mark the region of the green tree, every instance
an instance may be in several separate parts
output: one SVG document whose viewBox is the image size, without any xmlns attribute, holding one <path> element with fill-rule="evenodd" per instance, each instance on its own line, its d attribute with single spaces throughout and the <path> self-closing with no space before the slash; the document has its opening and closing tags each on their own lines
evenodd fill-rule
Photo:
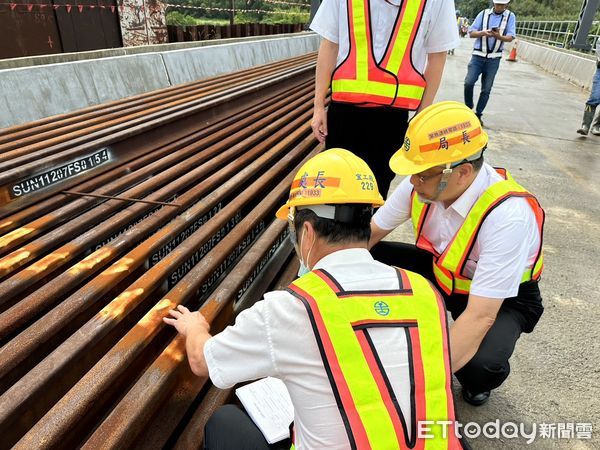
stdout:
<svg viewBox="0 0 600 450">
<path fill-rule="evenodd" d="M 175 8 L 170 8 L 166 11 L 172 12 L 177 11 L 183 15 L 198 19 L 203 23 L 209 23 L 211 18 L 216 23 L 230 18 L 230 11 L 219 11 L 218 9 L 230 10 L 233 4 L 235 11 L 235 23 L 308 23 L 310 0 L 304 0 L 179 0 L 169 0 L 171 4 L 179 6 Z M 184 20 L 179 16 L 174 14 L 173 19 L 167 19 L 169 23 Z M 201 9 L 186 8 L 186 6 L 192 6 Z M 296 4 L 302 4 L 307 6 L 305 7 Z"/>
<path fill-rule="evenodd" d="M 576 20 L 582 7 L 583 0 L 516 0 L 511 2 L 509 7 L 520 19 L 557 20 Z M 473 19 L 479 11 L 492 5 L 491 0 L 455 0 L 456 9 L 460 9 L 462 15 Z"/>
<path fill-rule="evenodd" d="M 195 17 L 185 14 L 179 11 L 167 10 L 166 19 L 167 25 L 182 26 L 187 26 L 196 25 L 197 21 Z"/>
</svg>

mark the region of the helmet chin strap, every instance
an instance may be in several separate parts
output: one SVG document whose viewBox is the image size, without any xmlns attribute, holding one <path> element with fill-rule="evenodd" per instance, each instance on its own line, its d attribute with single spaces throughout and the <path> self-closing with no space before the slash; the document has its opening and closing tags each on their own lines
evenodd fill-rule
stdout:
<svg viewBox="0 0 600 450">
<path fill-rule="evenodd" d="M 453 170 L 450 163 L 446 163 L 446 168 L 443 170 L 441 179 L 437 186 L 435 195 L 425 203 L 431 203 L 437 200 L 441 194 L 446 188 L 448 184 L 449 178 L 452 174 Z"/>
</svg>

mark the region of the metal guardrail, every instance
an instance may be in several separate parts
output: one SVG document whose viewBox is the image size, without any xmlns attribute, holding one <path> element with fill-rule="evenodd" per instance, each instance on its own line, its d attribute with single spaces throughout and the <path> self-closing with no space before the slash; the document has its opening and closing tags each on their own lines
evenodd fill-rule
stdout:
<svg viewBox="0 0 600 450">
<path fill-rule="evenodd" d="M 569 44 L 573 40 L 575 27 L 578 21 L 567 21 L 537 20 L 538 21 L 528 20 L 519 20 L 517 23 L 517 35 L 532 41 L 554 46 L 561 48 L 569 48 Z M 594 21 L 588 37 L 588 42 L 591 46 L 592 51 L 576 50 L 582 53 L 593 54 L 597 41 L 600 37 L 600 21 Z"/>
</svg>

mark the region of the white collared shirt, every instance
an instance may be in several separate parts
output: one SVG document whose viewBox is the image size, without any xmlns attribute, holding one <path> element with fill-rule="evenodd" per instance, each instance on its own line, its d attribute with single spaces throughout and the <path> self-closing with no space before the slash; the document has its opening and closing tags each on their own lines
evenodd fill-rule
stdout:
<svg viewBox="0 0 600 450">
<path fill-rule="evenodd" d="M 314 449 L 342 450 L 351 448 L 319 351 L 306 308 L 301 301 L 284 290 L 266 293 L 264 299 L 238 315 L 235 324 L 208 340 L 203 350 L 213 384 L 220 388 L 228 388 L 240 382 L 271 376 L 279 378 L 284 381 L 294 405 L 295 448 L 299 450 Z M 383 290 L 399 288 L 398 278 L 395 269 L 374 260 L 367 250 L 358 248 L 334 252 L 321 259 L 314 267 L 324 269 L 334 277 L 345 290 Z M 410 392 L 411 386 L 405 333 L 401 328 L 370 328 L 369 333 L 373 341 L 410 429 Z"/>
<path fill-rule="evenodd" d="M 533 211 L 525 199 L 512 197 L 493 209 L 484 221 L 465 267 L 465 275 L 473 279 L 470 293 L 479 296 L 502 299 L 516 296 L 523 273 L 535 263 L 540 241 L 539 232 Z M 423 234 L 440 254 L 444 251 L 464 221 L 469 211 L 484 191 L 491 185 L 503 179 L 489 164 L 485 163 L 469 188 L 449 207 L 445 208 L 442 202 L 434 202 L 423 228 Z M 408 176 L 400 184 L 380 209 L 375 214 L 373 220 L 378 227 L 384 230 L 391 230 L 410 219 L 410 208 L 412 185 Z"/>
<path fill-rule="evenodd" d="M 412 50 L 412 61 L 415 68 L 418 72 L 423 73 L 427 63 L 427 54 L 432 53 L 443 52 L 458 47 L 460 42 L 457 29 L 454 2 L 450 0 L 428 0 L 425 5 L 422 20 L 417 33 Z M 309 28 L 329 41 L 339 44 L 336 67 L 340 65 L 348 54 L 350 41 L 348 29 L 347 0 L 323 0 Z M 390 4 L 384 0 L 370 0 L 371 23 L 373 32 L 373 48 L 374 56 L 377 62 L 382 59 L 393 29 L 401 0 L 390 0 Z"/>
</svg>

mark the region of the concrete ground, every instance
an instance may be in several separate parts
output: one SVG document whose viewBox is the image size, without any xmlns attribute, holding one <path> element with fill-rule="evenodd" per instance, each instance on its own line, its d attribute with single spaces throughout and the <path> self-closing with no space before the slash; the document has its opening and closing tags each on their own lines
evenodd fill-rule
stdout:
<svg viewBox="0 0 600 450">
<path fill-rule="evenodd" d="M 455 385 L 458 417 L 464 423 L 475 422 L 482 426 L 492 421 L 523 423 L 527 434 L 531 433 L 533 423 L 537 425 L 537 438 L 529 445 L 525 439 L 480 437 L 468 440 L 474 449 L 520 449 L 525 447 L 535 449 L 600 449 L 600 297 L 598 293 L 600 221 L 600 136 L 581 137 L 575 132 L 580 124 L 584 104 L 589 93 L 520 59 L 517 63 L 502 62 L 483 120 L 491 141 L 485 159 L 493 165 L 507 168 L 519 182 L 538 197 L 547 214 L 544 239 L 545 269 L 541 283 L 545 312 L 534 332 L 521 337 L 511 361 L 512 373 L 504 384 L 493 392 L 489 402 L 481 407 L 471 407 L 460 398 L 460 387 Z M 449 55 L 443 81 L 437 100 L 463 100 L 463 83 L 473 41 L 464 38 L 454 55 Z M 397 240 L 414 240 L 406 224 L 387 238 Z M 580 439 L 585 433 L 577 433 L 577 424 L 593 424 L 592 439 Z M 545 438 L 542 430 L 548 430 L 554 438 Z"/>
</svg>

